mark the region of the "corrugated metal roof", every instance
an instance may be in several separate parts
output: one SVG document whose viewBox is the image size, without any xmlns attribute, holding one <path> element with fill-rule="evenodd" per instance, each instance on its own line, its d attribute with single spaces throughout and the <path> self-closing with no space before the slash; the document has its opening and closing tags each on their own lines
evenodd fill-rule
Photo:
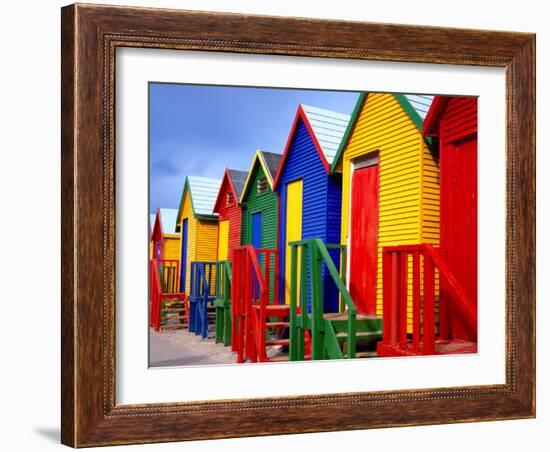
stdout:
<svg viewBox="0 0 550 452">
<path fill-rule="evenodd" d="M 244 171 L 237 170 L 231 169 L 227 169 L 230 175 L 236 192 L 237 199 L 240 199 L 246 180 L 248 172 Z"/>
<path fill-rule="evenodd" d="M 332 163 L 339 147 L 351 117 L 352 116 L 302 104 L 300 104 L 312 128 L 316 138 L 320 145 L 329 165 Z"/>
<path fill-rule="evenodd" d="M 178 209 L 160 208 L 160 217 L 162 225 L 162 232 L 165 234 L 174 234 L 176 229 L 177 217 Z"/>
<path fill-rule="evenodd" d="M 270 173 L 272 181 L 274 179 L 278 169 L 282 156 L 281 154 L 274 153 L 266 151 L 259 151 L 262 155 L 265 164 Z"/>
<path fill-rule="evenodd" d="M 213 216 L 212 212 L 221 183 L 221 179 L 217 179 L 194 176 L 188 176 L 187 180 L 188 180 L 193 205 L 193 209 L 196 215 L 204 215 Z"/>
<path fill-rule="evenodd" d="M 412 106 L 423 120 L 425 119 L 428 111 L 435 96 L 427 95 L 419 95 L 405 94 L 405 96 Z"/>
</svg>

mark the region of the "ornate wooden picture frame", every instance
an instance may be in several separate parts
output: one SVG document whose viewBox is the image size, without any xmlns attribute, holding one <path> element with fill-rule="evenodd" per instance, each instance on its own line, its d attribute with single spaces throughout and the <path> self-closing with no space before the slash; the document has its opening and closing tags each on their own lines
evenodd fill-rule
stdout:
<svg viewBox="0 0 550 452">
<path fill-rule="evenodd" d="M 74 5 L 62 8 L 62 394 L 62 443 L 76 447 L 359 429 L 395 426 L 526 418 L 535 417 L 535 38 L 534 34 L 397 25 L 85 5 Z M 115 50 L 120 47 L 135 47 L 424 63 L 455 64 L 506 68 L 506 383 L 498 385 L 231 400 L 134 405 L 115 404 L 115 95 Z"/>
</svg>

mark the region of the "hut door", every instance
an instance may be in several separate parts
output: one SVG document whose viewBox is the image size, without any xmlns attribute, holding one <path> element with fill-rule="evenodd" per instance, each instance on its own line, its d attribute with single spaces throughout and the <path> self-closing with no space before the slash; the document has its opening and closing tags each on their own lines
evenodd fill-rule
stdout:
<svg viewBox="0 0 550 452">
<path fill-rule="evenodd" d="M 181 267 L 180 288 L 180 292 L 185 292 L 186 286 L 187 261 L 188 236 L 188 220 L 184 219 L 182 223 L 181 234 Z"/>
<path fill-rule="evenodd" d="M 441 247 L 446 253 L 447 262 L 452 272 L 466 292 L 473 304 L 477 307 L 477 137 L 473 136 L 463 140 L 442 146 L 440 159 L 441 177 L 440 184 L 441 206 Z M 464 330 L 463 325 L 458 316 L 458 312 L 453 312 L 453 302 L 449 300 L 450 321 L 451 333 L 453 337 L 467 340 L 476 340 L 472 333 Z M 442 296 L 446 292 L 443 285 Z"/>
<path fill-rule="evenodd" d="M 349 283 L 350 293 L 360 313 L 376 314 L 377 265 L 378 257 L 378 203 L 379 181 L 379 166 L 376 158 L 374 164 L 354 169 L 352 176 L 351 199 L 350 244 L 350 279 Z"/>
<path fill-rule="evenodd" d="M 258 212 L 251 215 L 251 243 L 254 248 L 262 248 L 262 239 L 261 241 L 262 233 L 262 212 Z"/>
<path fill-rule="evenodd" d="M 218 235 L 218 260 L 227 260 L 228 256 L 229 231 L 229 220 L 223 220 L 219 222 Z"/>
<path fill-rule="evenodd" d="M 285 303 L 290 305 L 290 280 L 291 270 L 290 247 L 287 243 L 294 241 L 302 240 L 302 210 L 303 188 L 303 180 L 298 180 L 287 184 L 286 228 L 285 232 L 286 238 L 285 261 Z M 301 287 L 299 278 L 300 272 L 300 255 L 298 255 L 297 283 L 297 287 Z"/>
</svg>

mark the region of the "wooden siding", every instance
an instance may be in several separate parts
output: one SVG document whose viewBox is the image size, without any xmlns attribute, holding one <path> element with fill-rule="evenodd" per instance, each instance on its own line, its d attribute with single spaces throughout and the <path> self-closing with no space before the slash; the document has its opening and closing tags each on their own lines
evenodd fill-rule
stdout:
<svg viewBox="0 0 550 452">
<path fill-rule="evenodd" d="M 247 190 L 243 195 L 243 201 L 241 206 L 242 216 L 241 215 L 242 244 L 252 244 L 252 232 L 250 227 L 251 221 L 251 215 L 258 212 L 262 212 L 262 233 L 261 242 L 262 248 L 273 249 L 277 249 L 277 236 L 279 209 L 277 194 L 273 193 L 268 183 L 266 192 L 260 193 L 257 192 L 258 180 L 264 178 L 265 174 L 261 164 L 257 161 L 251 171 L 251 180 Z M 271 271 L 270 296 L 274 294 L 273 289 L 275 285 L 275 272 Z M 271 268 L 275 268 L 275 263 L 271 261 Z M 279 289 L 279 293 L 284 292 Z"/>
<path fill-rule="evenodd" d="M 237 193 L 233 192 L 226 176 L 220 190 L 220 201 L 218 210 L 219 216 L 219 220 L 222 221 L 226 220 L 229 221 L 228 259 L 231 259 L 233 249 L 241 245 L 241 209 L 238 203 L 239 198 Z M 227 194 L 231 192 L 234 198 L 230 204 L 226 203 L 227 195 Z"/>
<path fill-rule="evenodd" d="M 344 150 L 342 161 L 342 218 L 341 241 L 347 245 L 349 226 L 350 179 L 353 159 L 378 153 L 380 169 L 379 224 L 379 242 L 377 284 L 377 314 L 382 316 L 382 247 L 403 244 L 414 244 L 426 241 L 437 245 L 439 241 L 439 193 L 438 162 L 426 143 L 420 131 L 395 97 L 390 94 L 368 94 Z M 408 323 L 412 330 L 412 306 L 409 302 Z"/>
<path fill-rule="evenodd" d="M 278 206 L 277 195 L 273 193 L 268 183 L 267 191 L 263 193 L 257 193 L 257 181 L 265 177 L 262 166 L 257 163 L 254 168 L 251 182 L 243 200 L 242 216 L 243 244 L 252 244 L 251 232 L 249 227 L 251 214 L 262 211 L 262 248 L 277 249 Z"/>
<path fill-rule="evenodd" d="M 181 231 L 183 220 L 187 218 L 187 226 L 188 230 L 187 235 L 187 259 L 186 268 L 180 270 L 186 272 L 184 293 L 189 293 L 190 281 L 190 264 L 192 261 L 196 261 L 196 241 L 197 221 L 193 213 L 191 201 L 188 190 L 186 190 L 183 201 L 182 214 L 177 225 Z M 181 256 L 181 239 L 180 241 L 180 258 Z"/>
<path fill-rule="evenodd" d="M 218 224 L 218 220 L 204 220 L 200 219 L 197 221 L 196 240 L 196 261 L 203 262 L 215 262 L 217 258 Z M 211 294 L 214 294 L 215 288 L 214 286 L 215 270 L 212 275 Z"/>
<path fill-rule="evenodd" d="M 173 234 L 164 234 L 164 245 L 163 258 L 166 260 L 175 260 L 179 261 L 181 254 L 180 236 Z"/>
<path fill-rule="evenodd" d="M 299 120 L 286 157 L 284 161 L 284 166 L 280 168 L 277 190 L 281 197 L 281 226 L 279 234 L 281 288 L 286 280 L 286 225 L 287 187 L 289 183 L 299 179 L 303 181 L 302 230 L 302 239 L 319 238 L 327 243 L 338 243 L 340 232 L 341 191 L 340 176 L 330 176 L 327 172 L 308 130 L 303 121 Z M 334 283 L 323 265 L 322 274 L 324 305 L 326 312 L 333 312 L 337 310 L 338 304 L 338 293 Z M 339 265 L 339 253 L 335 250 L 329 250 L 337 268 Z M 308 291 L 308 304 L 311 297 Z M 309 264 L 308 266 L 308 285 L 309 283 Z"/>
</svg>

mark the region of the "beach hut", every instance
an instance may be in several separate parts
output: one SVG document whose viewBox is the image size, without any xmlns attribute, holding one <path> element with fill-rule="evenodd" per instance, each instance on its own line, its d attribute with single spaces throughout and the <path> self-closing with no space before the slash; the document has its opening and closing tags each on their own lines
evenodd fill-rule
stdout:
<svg viewBox="0 0 550 452">
<path fill-rule="evenodd" d="M 264 248 L 273 249 L 277 248 L 278 208 L 278 201 L 277 196 L 273 191 L 273 182 L 282 156 L 275 153 L 257 150 L 254 156 L 240 197 L 241 211 L 241 243 L 251 245 L 257 248 Z"/>
<path fill-rule="evenodd" d="M 435 245 L 439 244 L 439 194 L 438 157 L 422 134 L 422 123 L 432 102 L 433 96 L 372 93 L 362 93 L 359 97 L 344 137 L 332 165 L 332 171 L 342 175 L 341 243 L 347 245 L 348 263 L 346 280 L 350 293 L 360 313 L 382 316 L 383 312 L 382 248 L 394 245 L 406 245 L 426 243 Z M 412 309 L 409 302 L 406 309 L 408 329 L 412 329 Z"/>
<path fill-rule="evenodd" d="M 177 214 L 176 229 L 181 238 L 180 255 L 181 267 L 180 286 L 182 292 L 189 293 L 191 273 L 191 262 L 213 262 L 217 261 L 218 217 L 212 213 L 215 201 L 222 180 L 195 176 L 187 176 L 184 185 Z"/>
<path fill-rule="evenodd" d="M 180 257 L 180 235 L 176 233 L 176 225 L 177 209 L 158 208 L 154 217 L 154 221 L 152 229 L 151 238 L 153 253 L 153 257 L 158 260 L 168 260 L 179 261 Z"/>
<path fill-rule="evenodd" d="M 231 252 L 233 248 L 241 245 L 241 209 L 239 203 L 247 177 L 248 172 L 226 168 L 214 206 L 213 213 L 219 215 L 217 258 L 218 261 L 227 260 L 231 260 Z"/>
<path fill-rule="evenodd" d="M 466 301 L 474 318 L 468 324 L 477 325 L 477 226 L 477 133 L 478 129 L 477 116 L 477 97 L 467 97 L 436 96 L 424 122 L 424 135 L 438 140 L 440 164 L 440 215 L 441 219 L 440 244 L 446 255 L 446 263 L 456 279 L 466 293 Z M 477 331 L 465 322 L 461 313 L 456 311 L 457 301 L 442 282 L 440 294 L 441 304 L 449 307 L 440 314 L 448 317 L 441 324 L 449 327 L 443 333 L 447 338 L 462 339 L 473 342 L 477 340 Z"/>
<path fill-rule="evenodd" d="M 152 259 L 153 257 L 153 248 L 152 233 L 156 217 L 156 213 L 154 214 L 150 214 L 149 217 L 149 229 L 148 227 L 150 241 L 149 239 L 149 258 Z"/>
<path fill-rule="evenodd" d="M 285 288 L 281 295 L 285 303 L 289 304 L 290 292 L 290 278 L 286 277 L 290 272 L 290 250 L 288 242 L 317 238 L 328 244 L 338 244 L 340 240 L 342 188 L 341 183 L 341 173 L 331 174 L 331 166 L 350 119 L 349 115 L 304 105 L 299 105 L 274 182 L 274 189 L 280 198 L 279 242 L 281 288 Z M 338 308 L 338 292 L 333 281 L 323 266 L 321 277 L 325 312 L 336 312 Z M 331 248 L 330 253 L 336 265 L 339 266 L 339 251 Z"/>
</svg>

